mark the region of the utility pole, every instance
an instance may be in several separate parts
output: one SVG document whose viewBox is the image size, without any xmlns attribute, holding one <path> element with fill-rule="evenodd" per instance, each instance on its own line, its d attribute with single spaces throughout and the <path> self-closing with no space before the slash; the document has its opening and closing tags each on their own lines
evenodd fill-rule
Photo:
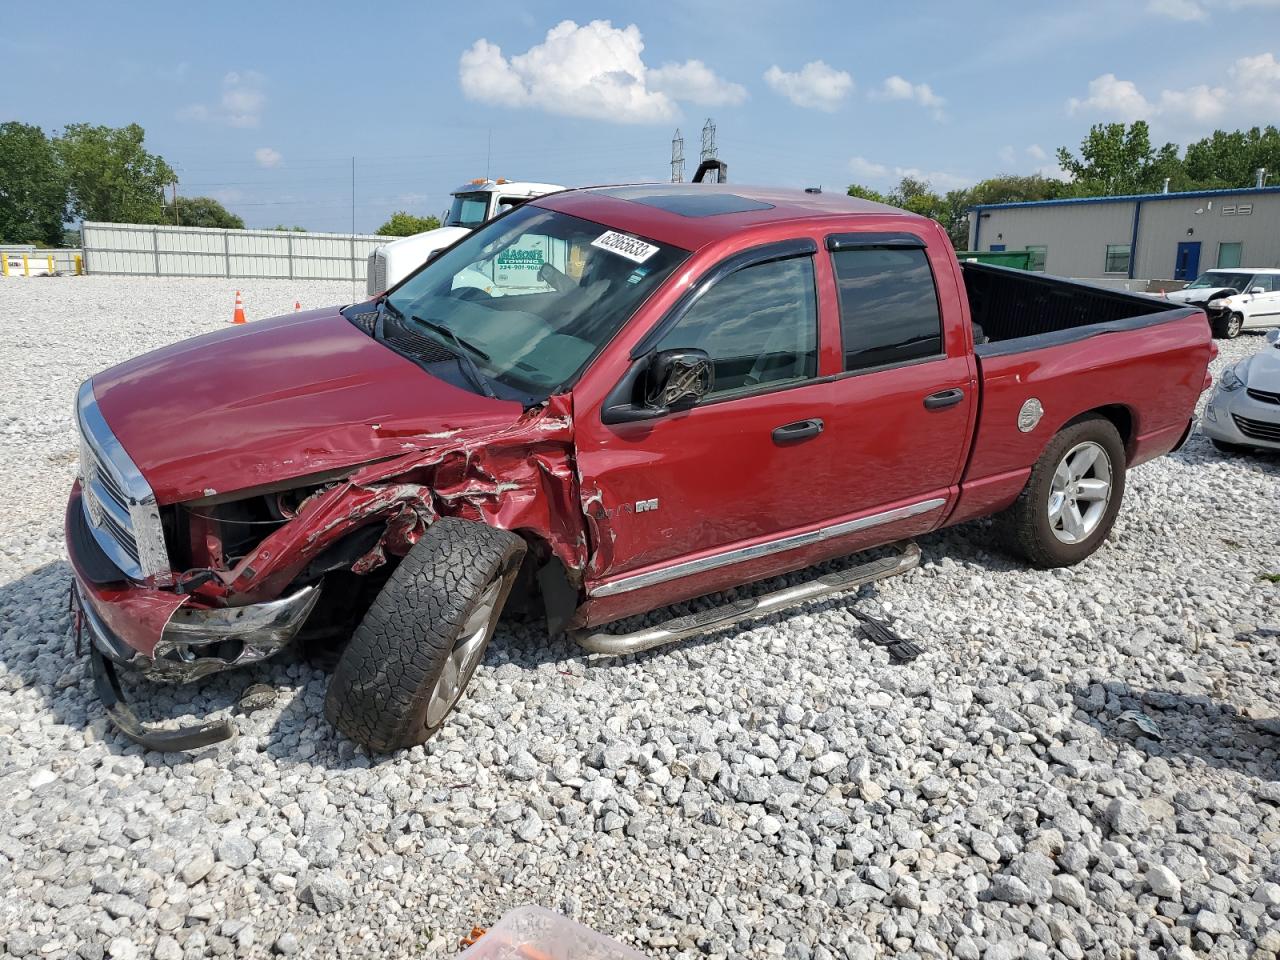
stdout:
<svg viewBox="0 0 1280 960">
<path fill-rule="evenodd" d="M 671 182 L 680 183 L 684 181 L 684 162 L 683 139 L 677 127 L 672 140 L 671 161 Z"/>
<path fill-rule="evenodd" d="M 173 194 L 173 204 L 175 220 L 175 225 L 180 227 L 180 219 L 177 196 L 177 181 L 176 179 L 171 183 Z"/>
</svg>

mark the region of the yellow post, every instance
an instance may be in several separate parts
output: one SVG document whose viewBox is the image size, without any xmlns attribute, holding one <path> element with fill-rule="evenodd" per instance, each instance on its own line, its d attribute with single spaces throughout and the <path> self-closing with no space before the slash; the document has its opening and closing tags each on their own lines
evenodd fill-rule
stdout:
<svg viewBox="0 0 1280 960">
<path fill-rule="evenodd" d="M 75 275 L 80 276 L 83 272 L 82 254 L 75 254 L 74 257 Z"/>
<path fill-rule="evenodd" d="M 48 272 L 50 276 L 55 275 L 54 258 L 52 255 L 48 255 L 47 260 L 48 268 Z"/>
<path fill-rule="evenodd" d="M 29 277 L 29 263 L 27 254 L 22 254 L 23 269 L 23 273 L 24 277 Z"/>
<path fill-rule="evenodd" d="M 6 253 L 0 253 L 0 272 L 5 277 L 9 277 L 9 255 Z"/>
</svg>

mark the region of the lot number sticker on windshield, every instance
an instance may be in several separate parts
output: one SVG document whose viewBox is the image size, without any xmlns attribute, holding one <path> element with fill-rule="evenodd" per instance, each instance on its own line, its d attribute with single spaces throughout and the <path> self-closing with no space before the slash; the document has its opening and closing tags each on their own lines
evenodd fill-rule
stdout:
<svg viewBox="0 0 1280 960">
<path fill-rule="evenodd" d="M 650 244 L 631 236 L 613 231 L 607 231 L 592 242 L 592 246 L 613 252 L 637 263 L 643 263 L 659 250 L 657 246 Z"/>
</svg>

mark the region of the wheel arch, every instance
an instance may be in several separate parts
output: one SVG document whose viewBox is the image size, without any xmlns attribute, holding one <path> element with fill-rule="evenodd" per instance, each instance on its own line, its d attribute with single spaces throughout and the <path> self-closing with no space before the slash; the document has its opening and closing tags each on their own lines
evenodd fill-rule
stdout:
<svg viewBox="0 0 1280 960">
<path fill-rule="evenodd" d="M 1102 418 L 1110 422 L 1116 429 L 1120 436 L 1126 455 L 1126 466 L 1133 461 L 1137 431 L 1137 416 L 1131 407 L 1123 404 L 1109 404 L 1093 408 L 1077 415 L 1062 425 L 1059 432 L 1082 421 L 1096 417 Z"/>
</svg>

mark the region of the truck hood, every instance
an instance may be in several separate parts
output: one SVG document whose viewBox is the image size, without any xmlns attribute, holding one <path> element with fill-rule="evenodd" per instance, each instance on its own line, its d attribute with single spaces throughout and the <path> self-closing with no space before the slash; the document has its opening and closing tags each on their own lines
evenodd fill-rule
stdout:
<svg viewBox="0 0 1280 960">
<path fill-rule="evenodd" d="M 390 457 L 439 443 L 445 434 L 514 424 L 523 411 L 518 403 L 489 399 L 440 381 L 366 335 L 332 307 L 229 328 L 145 354 L 93 377 L 93 388 L 102 416 L 163 504 L 265 486 Z"/>
</svg>

